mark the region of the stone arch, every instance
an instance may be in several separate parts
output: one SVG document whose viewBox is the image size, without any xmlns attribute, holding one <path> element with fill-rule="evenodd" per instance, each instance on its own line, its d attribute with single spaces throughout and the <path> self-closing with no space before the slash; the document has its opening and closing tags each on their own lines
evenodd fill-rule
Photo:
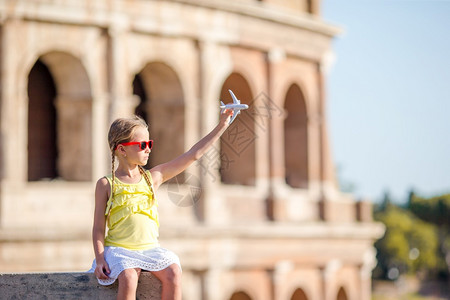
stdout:
<svg viewBox="0 0 450 300">
<path fill-rule="evenodd" d="M 238 292 L 233 293 L 231 297 L 230 296 L 230 300 L 252 300 L 252 298 L 246 293 L 242 291 L 238 291 Z"/>
<path fill-rule="evenodd" d="M 255 125 L 252 116 L 252 105 L 248 110 L 242 111 L 230 126 L 225 134 L 221 137 L 220 148 L 221 167 L 220 168 L 221 182 L 228 184 L 255 185 L 256 178 L 255 141 L 256 137 L 255 132 Z M 230 89 L 233 91 L 237 98 L 241 100 L 241 103 L 249 104 L 253 96 L 249 85 L 246 79 L 240 73 L 232 73 L 225 81 L 221 90 L 220 99 L 225 103 L 231 103 L 232 99 L 228 91 Z"/>
<path fill-rule="evenodd" d="M 308 188 L 309 169 L 308 158 L 308 129 L 307 108 L 303 92 L 297 84 L 292 84 L 286 92 L 284 108 L 286 113 L 286 117 L 284 121 L 284 150 L 285 178 L 288 185 L 295 188 Z"/>
<path fill-rule="evenodd" d="M 29 154 L 28 171 L 28 180 L 33 181 L 48 178 L 52 179 L 59 178 L 69 181 L 88 181 L 92 179 L 92 99 L 90 82 L 86 71 L 79 59 L 65 52 L 53 51 L 40 56 L 29 71 L 27 87 L 28 91 L 28 150 Z M 43 163 L 36 162 L 36 158 L 32 158 L 30 151 L 34 151 L 34 140 L 47 135 L 46 139 L 55 145 L 52 156 L 45 159 L 55 165 L 53 173 L 39 169 Z M 45 103 L 47 110 L 47 129 L 39 125 L 44 121 L 39 119 L 35 110 Z M 45 87 L 38 89 L 39 82 L 38 76 L 46 74 Z M 51 138 L 45 131 L 52 130 Z"/>
<path fill-rule="evenodd" d="M 342 286 L 338 291 L 336 299 L 339 300 L 348 300 L 347 293 L 346 293 L 344 288 Z"/>
<path fill-rule="evenodd" d="M 133 94 L 139 98 L 139 103 L 135 110 L 136 114 L 144 118 L 149 125 L 150 136 L 155 142 L 155 147 L 152 151 L 148 165 L 152 166 L 169 161 L 184 152 L 185 137 L 184 133 L 185 125 L 185 104 L 184 95 L 180 79 L 174 69 L 162 62 L 150 62 L 139 73 L 135 75 L 133 82 Z"/>
<path fill-rule="evenodd" d="M 300 288 L 297 288 L 292 295 L 290 299 L 291 300 L 308 300 L 308 299 L 305 292 Z"/>
</svg>

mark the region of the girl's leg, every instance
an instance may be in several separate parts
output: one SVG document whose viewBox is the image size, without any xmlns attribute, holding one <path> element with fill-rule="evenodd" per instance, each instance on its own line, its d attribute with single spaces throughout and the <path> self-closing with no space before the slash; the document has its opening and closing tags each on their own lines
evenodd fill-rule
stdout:
<svg viewBox="0 0 450 300">
<path fill-rule="evenodd" d="M 181 281 L 181 269 L 177 264 L 173 264 L 165 269 L 158 271 L 152 272 L 162 283 L 162 300 L 182 300 Z"/>
<path fill-rule="evenodd" d="M 134 269 L 126 269 L 121 272 L 118 277 L 119 282 L 118 289 L 117 300 L 136 300 L 136 292 L 138 281 L 141 271 L 138 267 Z"/>
</svg>

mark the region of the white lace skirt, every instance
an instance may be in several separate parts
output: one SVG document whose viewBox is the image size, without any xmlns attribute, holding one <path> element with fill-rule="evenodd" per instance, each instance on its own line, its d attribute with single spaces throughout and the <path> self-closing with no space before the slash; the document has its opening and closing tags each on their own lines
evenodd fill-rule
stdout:
<svg viewBox="0 0 450 300">
<path fill-rule="evenodd" d="M 104 285 L 109 285 L 115 282 L 116 279 L 123 270 L 133 268 L 138 268 L 149 271 L 159 271 L 164 269 L 173 264 L 176 264 L 181 267 L 180 261 L 177 255 L 171 251 L 164 248 L 158 247 L 147 250 L 130 250 L 119 247 L 113 247 L 105 247 L 104 257 L 110 269 L 109 279 L 105 280 L 98 279 L 99 284 Z M 96 266 L 95 258 L 91 268 L 88 272 L 93 273 Z"/>
</svg>

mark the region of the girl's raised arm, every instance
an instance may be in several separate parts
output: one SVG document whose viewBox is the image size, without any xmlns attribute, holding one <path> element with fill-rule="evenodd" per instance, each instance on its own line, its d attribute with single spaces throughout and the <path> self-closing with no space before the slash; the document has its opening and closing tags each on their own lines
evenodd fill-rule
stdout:
<svg viewBox="0 0 450 300">
<path fill-rule="evenodd" d="M 221 114 L 219 123 L 212 131 L 198 142 L 188 151 L 176 158 L 166 163 L 156 166 L 150 170 L 152 177 L 155 190 L 163 183 L 179 174 L 192 164 L 194 162 L 203 156 L 214 142 L 218 140 L 223 133 L 228 128 L 231 115 L 233 114 L 233 110 L 224 110 Z"/>
</svg>

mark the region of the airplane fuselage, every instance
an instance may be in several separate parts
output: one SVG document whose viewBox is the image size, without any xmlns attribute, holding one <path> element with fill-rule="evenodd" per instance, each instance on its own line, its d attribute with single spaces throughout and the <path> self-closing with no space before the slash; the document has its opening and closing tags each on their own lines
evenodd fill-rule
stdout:
<svg viewBox="0 0 450 300">
<path fill-rule="evenodd" d="M 241 110 L 242 109 L 248 109 L 248 105 L 244 104 L 229 104 L 225 105 L 221 105 L 220 108 L 223 109 L 233 109 L 233 110 L 237 109 Z"/>
</svg>

